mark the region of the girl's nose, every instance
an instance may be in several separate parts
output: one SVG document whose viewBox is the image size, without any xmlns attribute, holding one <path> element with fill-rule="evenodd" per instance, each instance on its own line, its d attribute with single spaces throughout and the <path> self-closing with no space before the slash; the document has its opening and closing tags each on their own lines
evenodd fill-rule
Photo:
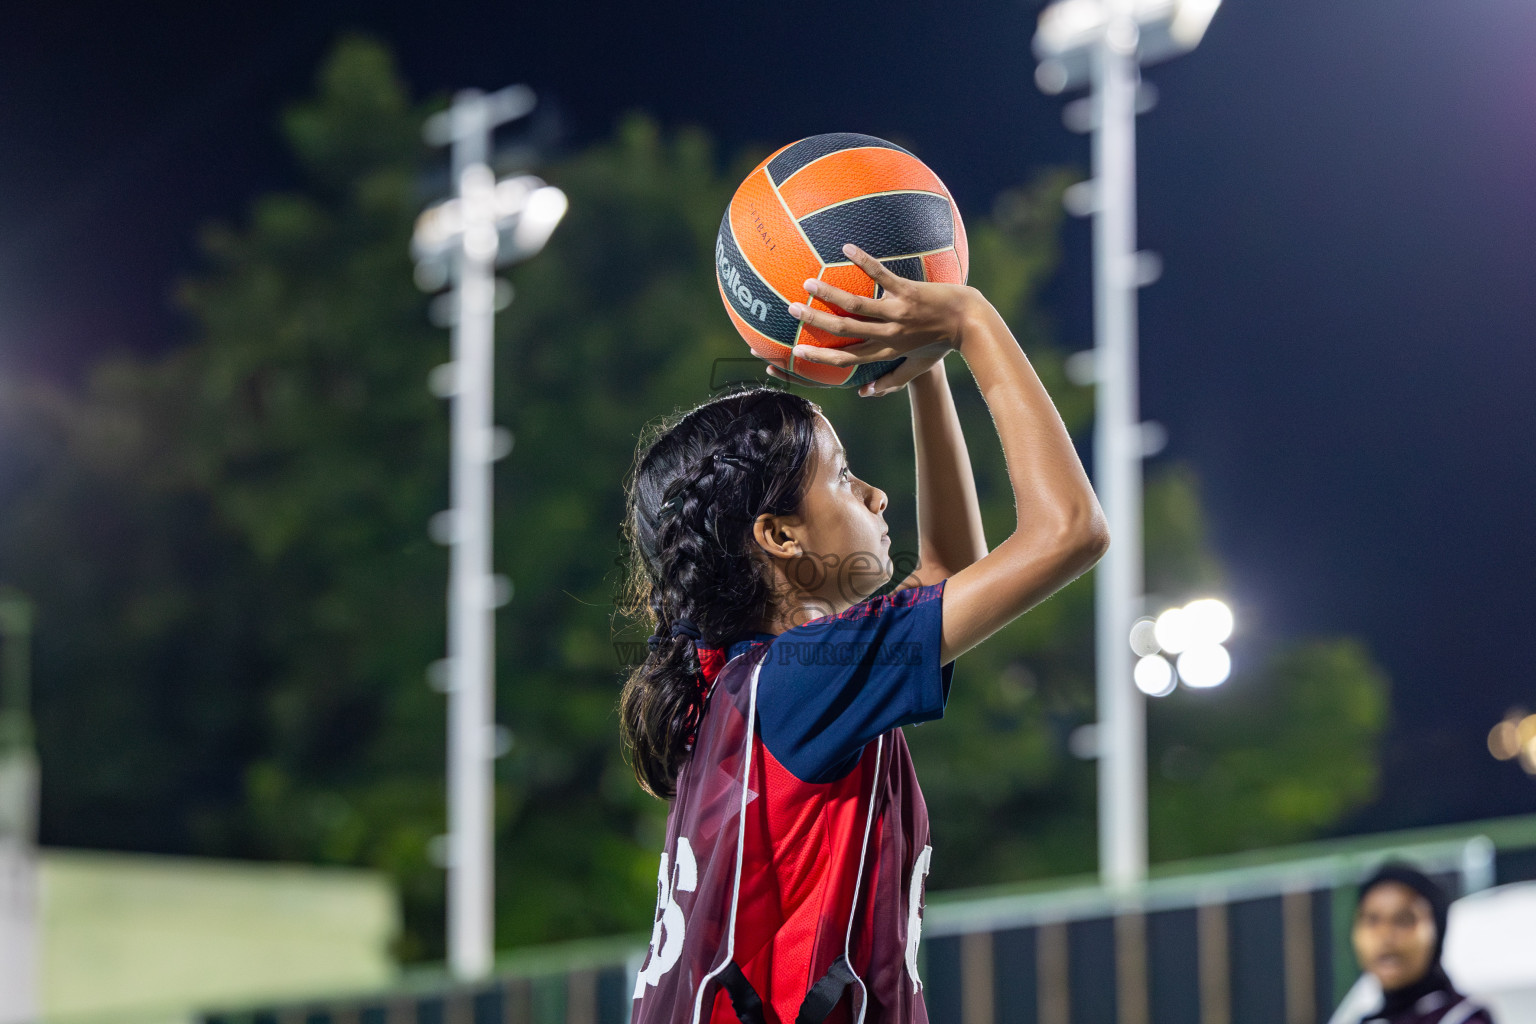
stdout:
<svg viewBox="0 0 1536 1024">
<path fill-rule="evenodd" d="M 869 504 L 873 511 L 877 513 L 883 513 L 888 504 L 888 497 L 884 491 L 877 487 L 870 486 L 868 498 Z"/>
</svg>

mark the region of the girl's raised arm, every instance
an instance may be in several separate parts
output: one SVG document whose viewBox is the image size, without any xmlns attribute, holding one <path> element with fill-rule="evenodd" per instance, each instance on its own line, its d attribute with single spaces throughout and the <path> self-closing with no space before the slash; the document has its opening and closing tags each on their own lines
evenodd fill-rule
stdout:
<svg viewBox="0 0 1536 1024">
<path fill-rule="evenodd" d="M 846 252 L 885 292 L 878 300 L 856 296 L 821 282 L 807 282 L 808 291 L 864 320 L 838 316 L 794 302 L 790 314 L 831 333 L 869 340 L 840 349 L 796 346 L 795 357 L 839 365 L 908 357 L 902 365 L 866 388 L 870 394 L 885 394 L 926 373 L 948 348 L 956 348 L 967 361 L 991 413 L 1004 453 L 1016 506 L 1016 527 L 1005 541 L 949 578 L 945 592 L 942 660 L 947 663 L 979 643 L 1092 566 L 1107 548 L 1109 538 L 1103 515 L 1065 427 L 1045 389 L 1000 315 L 975 288 L 903 279 L 854 246 L 846 246 Z"/>
<path fill-rule="evenodd" d="M 949 578 L 988 554 L 971 464 L 943 363 L 940 359 L 930 369 L 911 380 L 907 388 L 910 397 L 916 462 L 916 504 L 919 539 L 918 565 L 905 585 L 930 585 Z"/>
</svg>

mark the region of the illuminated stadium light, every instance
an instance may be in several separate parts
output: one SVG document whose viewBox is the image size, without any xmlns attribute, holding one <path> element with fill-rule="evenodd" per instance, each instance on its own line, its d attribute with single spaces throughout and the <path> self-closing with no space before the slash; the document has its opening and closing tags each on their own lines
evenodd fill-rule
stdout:
<svg viewBox="0 0 1536 1024">
<path fill-rule="evenodd" d="M 1034 44 L 1035 55 L 1042 59 L 1052 59 L 1092 45 L 1105 27 L 1108 16 L 1103 6 L 1096 0 L 1062 0 L 1045 8 L 1040 14 Z"/>
<path fill-rule="evenodd" d="M 1521 709 L 1511 709 L 1502 720 L 1493 727 L 1488 736 L 1487 743 L 1491 755 L 1501 761 L 1517 760 L 1522 768 L 1529 774 L 1536 775 L 1536 714 L 1527 714 Z"/>
<path fill-rule="evenodd" d="M 1518 738 L 1517 719 L 1508 717 L 1493 727 L 1489 734 L 1487 742 L 1490 753 L 1496 760 L 1507 761 L 1516 758 L 1520 752 L 1520 746 Z"/>
<path fill-rule="evenodd" d="M 462 249 L 469 258 L 505 266 L 521 262 L 541 251 L 567 210 L 568 200 L 561 190 L 527 174 L 497 182 L 489 166 L 477 163 L 465 169 L 460 181 L 461 196 L 444 201 L 424 211 L 418 218 L 412 238 L 412 254 L 418 265 L 418 282 L 433 292 L 449 283 L 453 261 Z"/>
<path fill-rule="evenodd" d="M 1140 618 L 1132 625 L 1129 638 L 1130 648 L 1139 657 L 1145 657 L 1151 655 L 1158 654 L 1162 648 L 1156 638 L 1156 625 L 1155 620 L 1149 617 Z"/>
<path fill-rule="evenodd" d="M 525 198 L 519 197 L 513 201 L 521 203 L 520 213 L 511 232 L 511 248 L 518 258 L 525 258 L 542 250 L 556 227 L 563 218 L 568 208 L 568 200 L 564 193 L 554 186 L 543 185 L 533 189 Z M 497 189 L 499 199 L 502 191 L 519 179 L 501 182 Z"/>
<path fill-rule="evenodd" d="M 1161 654 L 1150 654 L 1140 658 L 1136 663 L 1133 673 L 1135 684 L 1140 691 L 1151 697 L 1163 697 L 1172 693 L 1176 688 L 1177 683 L 1173 666 Z"/>
<path fill-rule="evenodd" d="M 1163 612 L 1155 621 L 1154 635 L 1161 650 L 1171 654 L 1180 654 L 1192 644 L 1193 638 L 1184 608 L 1174 608 Z"/>
<path fill-rule="evenodd" d="M 1222 601 L 1212 598 L 1191 601 L 1183 610 L 1183 625 L 1190 638 L 1190 644 L 1221 644 L 1229 638 L 1234 627 L 1234 619 L 1230 608 Z"/>
<path fill-rule="evenodd" d="M 1190 688 L 1203 689 L 1219 686 L 1231 675 L 1231 660 L 1226 648 L 1219 644 L 1194 645 L 1178 656 L 1177 665 L 1179 678 Z"/>
<path fill-rule="evenodd" d="M 1114 35 L 1111 6 L 1101 0 L 1060 0 L 1042 10 L 1033 42 L 1034 53 L 1039 61 L 1035 78 L 1041 90 L 1052 95 L 1085 85 L 1090 79 L 1093 48 L 1109 33 L 1110 41 L 1129 53 L 1133 51 L 1140 66 L 1151 65 L 1189 52 L 1198 46 L 1219 6 L 1221 0 L 1134 0 L 1130 5 L 1133 28 Z"/>
<path fill-rule="evenodd" d="M 1220 644 L 1229 639 L 1234 627 L 1234 617 L 1229 607 L 1222 601 L 1211 598 L 1192 601 L 1183 607 L 1166 610 L 1153 621 L 1152 632 L 1158 650 L 1175 655 L 1193 647 Z M 1139 655 L 1153 651 L 1138 651 Z"/>
<path fill-rule="evenodd" d="M 1149 696 L 1165 696 L 1172 692 L 1178 679 L 1196 690 L 1218 686 L 1231 675 L 1231 657 L 1223 644 L 1232 634 L 1236 621 L 1227 603 L 1214 598 L 1195 599 L 1181 607 L 1166 610 L 1155 618 L 1143 617 L 1133 622 L 1128 639 L 1131 649 L 1139 658 L 1133 673 L 1137 688 Z M 1490 735 L 1489 745 L 1498 757 L 1500 751 L 1508 750 L 1508 759 L 1519 755 L 1520 743 L 1511 732 L 1507 738 L 1499 731 L 1505 722 Z M 1166 656 L 1176 656 L 1176 675 Z M 1532 760 L 1536 762 L 1536 744 L 1532 744 Z M 1534 734 L 1536 730 L 1536 716 L 1531 716 Z"/>
</svg>

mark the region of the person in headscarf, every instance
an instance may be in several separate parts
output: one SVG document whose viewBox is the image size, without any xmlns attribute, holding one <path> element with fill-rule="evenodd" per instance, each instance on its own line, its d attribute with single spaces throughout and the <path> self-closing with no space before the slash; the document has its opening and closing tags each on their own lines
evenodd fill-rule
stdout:
<svg viewBox="0 0 1536 1024">
<path fill-rule="evenodd" d="M 1400 862 L 1386 862 L 1360 886 L 1352 933 L 1353 946 L 1361 969 L 1377 978 L 1383 992 L 1383 1007 L 1362 1019 L 1362 1024 L 1494 1024 L 1488 1009 L 1457 992 L 1441 965 L 1450 902 L 1443 888 L 1415 868 Z"/>
</svg>

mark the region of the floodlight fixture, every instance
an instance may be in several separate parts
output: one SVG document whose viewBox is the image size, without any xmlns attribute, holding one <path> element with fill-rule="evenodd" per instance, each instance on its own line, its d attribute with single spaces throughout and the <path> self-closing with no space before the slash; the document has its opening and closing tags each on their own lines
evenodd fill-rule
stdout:
<svg viewBox="0 0 1536 1024">
<path fill-rule="evenodd" d="M 1133 678 L 1136 688 L 1148 697 L 1170 696 L 1180 679 L 1190 688 L 1201 689 L 1219 686 L 1231 675 L 1231 657 L 1223 644 L 1232 634 L 1235 622 L 1231 609 L 1225 602 L 1215 598 L 1201 598 L 1164 611 L 1156 617 L 1144 616 L 1133 623 L 1128 636 L 1129 646 L 1138 659 L 1134 665 Z"/>
<path fill-rule="evenodd" d="M 1182 653 L 1190 644 L 1192 638 L 1184 608 L 1173 608 L 1165 611 L 1156 618 L 1154 628 L 1154 636 L 1160 648 L 1165 652 L 1176 655 Z"/>
<path fill-rule="evenodd" d="M 1134 682 L 1140 691 L 1151 697 L 1163 697 L 1172 693 L 1177 684 L 1173 665 L 1160 654 L 1155 653 L 1139 658 L 1133 672 Z"/>
<path fill-rule="evenodd" d="M 1129 640 L 1132 651 L 1139 657 L 1157 654 L 1163 649 L 1156 636 L 1156 620 L 1150 617 L 1142 617 L 1132 624 Z"/>
<path fill-rule="evenodd" d="M 1205 598 L 1189 602 L 1184 609 L 1189 629 L 1196 643 L 1203 644 L 1221 643 L 1229 638 L 1234 628 L 1234 617 L 1229 607 L 1223 602 L 1214 598 Z"/>
<path fill-rule="evenodd" d="M 1205 689 L 1219 686 L 1229 678 L 1231 670 L 1231 658 L 1225 647 L 1217 643 L 1196 645 L 1187 649 L 1178 656 L 1177 665 L 1179 678 L 1188 686 L 1197 689 Z"/>
<path fill-rule="evenodd" d="M 521 211 L 510 231 L 504 247 L 509 260 L 521 261 L 535 255 L 542 250 L 556 227 L 568 210 L 568 197 L 558 188 L 540 183 L 523 197 L 519 197 Z M 498 198 L 501 192 L 520 178 L 498 185 Z"/>
<path fill-rule="evenodd" d="M 1117 27 L 1115 9 L 1103 0 L 1059 0 L 1041 11 L 1032 49 L 1039 62 L 1035 80 L 1042 91 L 1054 95 L 1090 84 L 1094 49 L 1104 40 L 1121 52 L 1134 53 L 1138 64 L 1148 66 L 1195 50 L 1220 5 L 1220 0 L 1134 0 L 1129 5 L 1130 20 Z"/>
<path fill-rule="evenodd" d="M 564 192 L 532 175 L 523 175 L 497 182 L 489 166 L 478 164 L 467 167 L 461 176 L 460 195 L 432 206 L 417 218 L 410 249 L 417 264 L 418 283 L 428 291 L 436 291 L 451 281 L 456 257 L 462 252 L 471 259 L 504 267 L 522 262 L 540 253 L 569 206 Z"/>
</svg>

